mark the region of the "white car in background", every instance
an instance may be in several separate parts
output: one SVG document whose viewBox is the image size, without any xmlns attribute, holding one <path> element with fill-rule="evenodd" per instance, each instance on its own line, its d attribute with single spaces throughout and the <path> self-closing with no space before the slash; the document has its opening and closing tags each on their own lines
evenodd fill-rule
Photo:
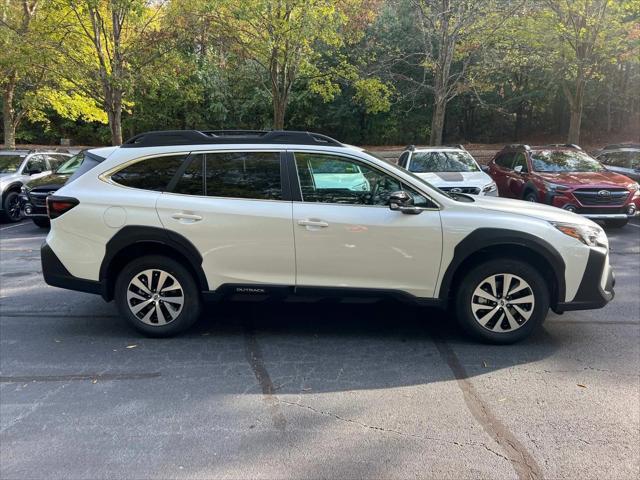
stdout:
<svg viewBox="0 0 640 480">
<path fill-rule="evenodd" d="M 459 193 L 489 196 L 498 196 L 497 186 L 490 176 L 484 172 L 474 158 L 463 147 L 421 147 L 409 146 L 400 156 L 398 165 L 413 173 L 430 184 L 448 193 Z"/>
</svg>

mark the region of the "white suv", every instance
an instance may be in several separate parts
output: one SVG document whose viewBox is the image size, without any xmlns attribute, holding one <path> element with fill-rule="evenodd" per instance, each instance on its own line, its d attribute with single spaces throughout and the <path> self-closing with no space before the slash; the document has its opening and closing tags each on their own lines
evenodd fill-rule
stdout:
<svg viewBox="0 0 640 480">
<path fill-rule="evenodd" d="M 485 173 L 477 162 L 462 146 L 454 147 L 416 147 L 412 145 L 406 148 L 398 160 L 399 165 L 434 186 L 446 192 L 488 196 L 498 196 L 497 185 L 489 175 Z"/>
<path fill-rule="evenodd" d="M 443 193 L 407 171 L 324 136 L 305 132 L 229 132 L 171 131 L 140 134 L 118 148 L 103 149 L 98 153 L 106 159 L 47 199 L 52 228 L 42 248 L 43 277 L 50 285 L 99 294 L 106 300 L 115 299 L 122 316 L 141 332 L 153 336 L 169 336 L 184 330 L 197 320 L 202 301 L 228 296 L 315 295 L 319 297 L 388 295 L 425 305 L 450 308 L 466 330 L 487 341 L 507 343 L 522 339 L 542 324 L 550 307 L 555 311 L 600 308 L 613 298 L 614 275 L 609 265 L 607 236 L 597 224 L 580 216 L 551 207 L 522 201 Z"/>
</svg>

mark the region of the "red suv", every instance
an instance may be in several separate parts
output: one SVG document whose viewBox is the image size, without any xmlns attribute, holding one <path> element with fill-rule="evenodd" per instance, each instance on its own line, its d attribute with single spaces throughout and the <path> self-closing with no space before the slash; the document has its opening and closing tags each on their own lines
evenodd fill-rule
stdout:
<svg viewBox="0 0 640 480">
<path fill-rule="evenodd" d="M 575 145 L 555 145 L 545 146 L 509 145 L 496 154 L 489 163 L 487 171 L 497 184 L 500 196 L 514 198 L 543 203 L 581 214 L 592 219 L 603 220 L 608 227 L 622 227 L 627 223 L 629 218 L 636 214 L 636 203 L 640 198 L 638 183 L 625 176 L 607 170 L 597 161 L 588 155 Z"/>
</svg>

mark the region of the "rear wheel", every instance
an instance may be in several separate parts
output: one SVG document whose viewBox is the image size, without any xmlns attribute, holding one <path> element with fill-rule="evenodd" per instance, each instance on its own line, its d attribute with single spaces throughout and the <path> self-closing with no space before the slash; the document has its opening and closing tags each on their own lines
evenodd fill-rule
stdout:
<svg viewBox="0 0 640 480">
<path fill-rule="evenodd" d="M 21 218 L 19 199 L 19 193 L 16 191 L 10 191 L 4 196 L 3 205 L 3 219 L 9 222 L 18 222 Z"/>
<path fill-rule="evenodd" d="M 621 228 L 628 224 L 628 219 L 617 219 L 615 220 L 605 220 L 605 227 L 610 228 Z"/>
<path fill-rule="evenodd" d="M 201 305 L 199 290 L 191 273 L 179 263 L 168 257 L 154 255 L 132 260 L 120 273 L 115 284 L 115 300 L 122 316 L 136 329 L 148 336 L 157 337 L 167 337 L 175 335 L 189 328 L 197 320 L 200 313 Z"/>
<path fill-rule="evenodd" d="M 50 221 L 48 218 L 42 217 L 33 217 L 32 220 L 35 225 L 41 228 L 50 228 Z"/>
<path fill-rule="evenodd" d="M 549 292 L 544 279 L 538 271 L 527 263 L 512 259 L 494 259 L 478 265 L 467 274 L 459 288 L 456 300 L 456 310 L 458 321 L 466 331 L 477 338 L 491 343 L 504 344 L 514 343 L 527 337 L 543 323 L 549 308 Z"/>
</svg>

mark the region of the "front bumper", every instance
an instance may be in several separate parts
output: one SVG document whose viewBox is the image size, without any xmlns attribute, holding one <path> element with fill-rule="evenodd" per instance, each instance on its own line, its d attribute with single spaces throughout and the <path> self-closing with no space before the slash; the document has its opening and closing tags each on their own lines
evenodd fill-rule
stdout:
<svg viewBox="0 0 640 480">
<path fill-rule="evenodd" d="M 28 195 L 21 193 L 19 197 L 20 205 L 21 212 L 23 216 L 28 217 L 48 217 L 46 206 L 38 205 L 33 203 Z"/>
<path fill-rule="evenodd" d="M 554 310 L 557 314 L 566 311 L 596 309 L 603 307 L 613 299 L 615 295 L 614 289 L 615 285 L 615 275 L 612 269 L 608 263 L 608 257 L 607 253 L 595 249 L 591 249 L 589 255 L 583 277 L 574 299 L 568 302 L 559 302 Z"/>
<path fill-rule="evenodd" d="M 636 199 L 627 197 L 623 204 L 615 204 L 613 205 L 604 203 L 597 205 L 586 205 L 582 203 L 570 192 L 563 192 L 561 193 L 547 193 L 544 200 L 547 204 L 579 214 L 587 218 L 595 220 L 622 220 L 632 218 L 639 214 L 640 208 Z"/>
</svg>

